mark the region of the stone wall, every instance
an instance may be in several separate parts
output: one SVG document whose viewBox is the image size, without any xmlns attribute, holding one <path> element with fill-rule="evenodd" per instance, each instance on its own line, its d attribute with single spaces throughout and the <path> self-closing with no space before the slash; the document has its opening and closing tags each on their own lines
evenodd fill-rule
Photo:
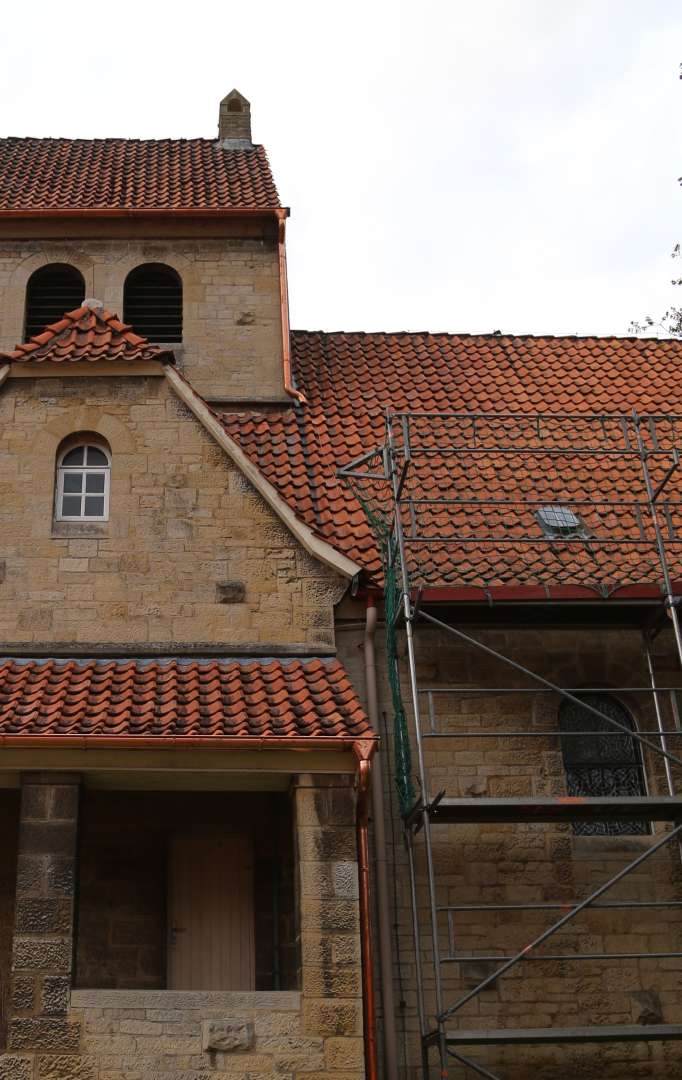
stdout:
<svg viewBox="0 0 682 1080">
<path fill-rule="evenodd" d="M 277 248 L 274 241 L 255 238 L 210 238 L 137 241 L 133 239 L 31 240 L 0 240 L 0 352 L 12 349 L 23 337 L 26 284 L 33 271 L 48 263 L 66 263 L 78 268 L 86 281 L 86 296 L 100 298 L 108 309 L 123 317 L 123 285 L 129 271 L 146 262 L 164 263 L 174 268 L 183 281 L 183 345 L 175 350 L 192 384 L 204 397 L 289 400 L 284 393 L 283 380 Z"/>
<path fill-rule="evenodd" d="M 19 793 L 15 790 L 0 790 L 0 1051 L 5 1047 L 7 1022 L 10 1004 L 10 981 L 12 941 L 14 918 L 19 810 Z"/>
<path fill-rule="evenodd" d="M 79 1027 L 68 1015 L 73 953 L 73 918 L 79 790 L 78 778 L 68 775 L 29 774 L 23 778 L 21 800 L 15 918 L 12 955 L 12 992 L 7 1044 L 9 1057 L 0 1059 L 0 1078 L 31 1076 L 30 1066 L 17 1064 L 23 1054 L 41 1048 L 52 1053 L 75 1053 L 79 1044 Z"/>
<path fill-rule="evenodd" d="M 345 587 L 344 581 L 307 555 L 161 377 L 74 378 L 10 379 L 0 391 L 0 530 L 2 537 L 0 588 L 0 636 L 8 643 L 160 643 L 168 652 L 178 652 L 185 643 L 197 649 L 216 644 L 269 644 L 328 649 L 333 643 L 333 604 Z M 54 522 L 53 517 L 56 454 L 63 437 L 78 431 L 96 432 L 108 441 L 112 452 L 110 519 L 107 523 Z M 226 582 L 241 585 L 236 593 L 222 589 Z"/>
<path fill-rule="evenodd" d="M 17 919 L 14 941 L 14 998 L 9 1047 L 0 1057 L 0 1080 L 208 1080 L 229 1080 L 249 1076 L 272 1080 L 286 1076 L 296 1080 L 361 1080 L 364 1076 L 353 791 L 349 777 L 299 776 L 293 790 L 295 839 L 297 852 L 297 904 L 301 991 L 250 992 L 78 989 L 65 996 L 71 959 L 69 912 L 75 893 L 72 859 L 75 820 L 62 817 L 73 809 L 73 800 L 64 796 L 66 776 L 35 795 L 36 781 L 24 783 Z"/>
<path fill-rule="evenodd" d="M 294 992 L 106 991 L 98 990 L 73 991 L 71 1015 L 80 1022 L 82 1032 L 81 1051 L 77 1061 L 63 1058 L 57 1071 L 45 1074 L 45 1080 L 121 1080 L 133 1076 L 144 1079 L 233 1080 L 239 1076 L 276 1077 L 301 1073 L 307 1077 L 324 1071 L 324 1040 L 318 1035 L 307 1035 L 304 1029 L 301 994 Z"/>
<path fill-rule="evenodd" d="M 357 869 L 355 839 L 355 808 L 349 778 L 329 776 L 301 776 L 298 781 L 295 800 L 297 854 L 299 880 L 299 930 L 304 1031 L 324 1036 L 324 1057 L 313 1071 L 328 1072 L 343 1071 L 346 1080 L 362 1076 L 364 1056 Z"/>
<path fill-rule="evenodd" d="M 291 817 L 287 795 L 278 793 L 122 792 L 85 791 L 82 805 L 80 837 L 75 985 L 82 988 L 163 989 L 166 984 L 166 929 L 167 861 L 170 838 L 178 828 L 204 830 L 217 823 L 234 823 L 253 840 L 256 972 L 256 990 L 297 989 L 298 968 L 293 920 L 294 900 L 294 878 Z M 276 905 L 279 915 L 277 927 L 273 922 L 273 870 L 278 874 Z M 273 984 L 277 967 L 279 986 Z"/>
<path fill-rule="evenodd" d="M 570 825 L 464 825 L 433 828 L 439 904 L 572 903 L 581 899 L 663 835 L 670 826 L 658 822 L 649 836 L 576 836 Z M 681 1023 L 682 959 L 672 958 L 611 961 L 525 961 L 464 1007 L 451 1026 L 469 1028 L 580 1026 L 600 1024 Z M 565 795 L 566 783 L 558 738 L 470 739 L 426 741 L 431 795 L 442 789 L 455 796 Z M 647 676 L 638 633 L 624 631 L 476 629 L 473 635 L 563 686 L 646 686 Z M 540 1080 L 620 1080 L 624 1076 L 661 1080 L 680 1068 L 682 1053 L 678 1043 L 646 1043 L 463 1050 L 508 1080 L 526 1080 L 531 1073 Z M 682 919 L 679 908 L 627 909 L 588 910 L 542 950 L 547 954 L 583 952 L 682 952 Z M 434 698 L 439 731 L 557 729 L 557 696 L 508 697 L 492 694 L 483 698 L 465 695 Z M 408 1080 L 420 1075 L 415 963 L 407 869 L 398 817 L 392 821 L 396 907 L 397 937 L 394 943 L 395 1000 L 407 1003 L 396 1021 L 403 1030 Z M 530 685 L 512 671 L 457 643 L 456 639 L 421 627 L 418 631 L 418 674 L 421 687 L 482 687 Z M 461 912 L 454 915 L 455 947 L 462 954 L 497 955 L 517 952 L 562 913 L 557 912 Z M 682 872 L 679 847 L 672 842 L 604 899 L 682 899 Z M 421 835 L 417 841 L 417 890 L 429 1014 L 435 1011 L 424 848 Z M 383 744 L 386 808 L 393 797 L 392 720 L 381 629 L 378 633 L 381 707 L 386 725 Z M 444 999 L 450 1004 L 490 973 L 492 964 L 472 962 L 444 965 Z M 364 686 L 361 631 L 337 627 L 340 655 L 358 688 Z M 669 639 L 663 634 L 656 643 L 660 685 L 680 685 Z M 667 794 L 662 761 L 646 752 L 645 765 L 649 792 Z M 625 697 L 640 728 L 655 728 L 654 713 L 644 694 Z M 441 921 L 441 950 L 447 954 L 447 924 Z M 403 682 L 403 701 L 410 712 L 409 686 Z M 678 790 L 682 790 L 682 770 L 674 769 Z M 345 614 L 357 620 L 359 613 L 346 606 Z M 474 1080 L 475 1072 L 462 1070 L 465 1080 Z"/>
</svg>

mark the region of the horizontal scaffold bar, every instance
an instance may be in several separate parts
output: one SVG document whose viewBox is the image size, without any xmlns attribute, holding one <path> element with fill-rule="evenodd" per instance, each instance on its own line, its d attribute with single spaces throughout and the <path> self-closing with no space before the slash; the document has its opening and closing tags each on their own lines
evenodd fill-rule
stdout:
<svg viewBox="0 0 682 1080">
<path fill-rule="evenodd" d="M 650 1025 L 593 1026 L 568 1028 L 543 1028 L 446 1031 L 447 1044 L 454 1045 L 552 1044 L 575 1043 L 625 1042 L 682 1040 L 682 1025 Z M 426 1038 L 430 1044 L 437 1043 L 439 1036 L 435 1031 Z"/>
<path fill-rule="evenodd" d="M 523 823 L 528 822 L 626 820 L 673 821 L 682 820 L 682 797 L 663 796 L 606 798 L 565 796 L 553 798 L 502 797 L 498 798 L 443 798 L 433 805 L 430 811 L 430 820 L 435 824 L 483 823 L 490 822 Z"/>
</svg>

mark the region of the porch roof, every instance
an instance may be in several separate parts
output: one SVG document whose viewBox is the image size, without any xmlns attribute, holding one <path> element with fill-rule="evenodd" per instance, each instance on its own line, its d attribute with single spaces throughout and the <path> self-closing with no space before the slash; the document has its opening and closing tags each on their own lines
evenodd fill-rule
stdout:
<svg viewBox="0 0 682 1080">
<path fill-rule="evenodd" d="M 373 732 L 343 665 L 335 659 L 306 658 L 298 659 L 208 661 L 88 660 L 6 660 L 0 663 L 0 745 L 22 737 L 54 739 L 82 736 L 111 745 L 110 740 L 150 742 L 226 744 L 284 746 L 307 740 L 317 745 L 344 745 L 373 738 Z"/>
</svg>

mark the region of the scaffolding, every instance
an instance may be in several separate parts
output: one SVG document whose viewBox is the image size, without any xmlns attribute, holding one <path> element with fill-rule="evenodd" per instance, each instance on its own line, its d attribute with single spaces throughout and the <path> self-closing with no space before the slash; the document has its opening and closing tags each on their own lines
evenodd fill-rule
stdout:
<svg viewBox="0 0 682 1080">
<path fill-rule="evenodd" d="M 671 950 L 538 953 L 538 949 L 588 908 L 651 910 L 682 908 L 677 897 L 605 898 L 610 891 L 666 846 L 682 843 L 682 799 L 676 792 L 682 766 L 682 728 L 677 686 L 658 685 L 653 644 L 663 628 L 672 630 L 677 660 L 682 668 L 681 600 L 674 576 L 682 566 L 682 501 L 675 487 L 680 459 L 677 447 L 682 418 L 668 415 L 461 413 L 388 410 L 383 442 L 338 471 L 364 507 L 379 545 L 383 563 L 389 683 L 393 692 L 396 774 L 408 858 L 423 1073 L 427 1079 L 434 1052 L 443 1078 L 453 1066 L 493 1080 L 502 1080 L 481 1058 L 469 1056 L 473 1047 L 681 1040 L 682 1025 L 657 1023 L 608 1026 L 466 1029 L 459 1024 L 463 1008 L 515 968 L 532 966 L 532 961 L 606 961 L 682 958 L 681 952 Z M 484 823 L 603 823 L 614 830 L 634 821 L 668 823 L 639 854 L 578 901 L 502 903 L 439 903 L 433 841 L 440 826 Z M 595 796 L 537 795 L 459 797 L 433 787 L 427 762 L 427 747 L 442 739 L 455 746 L 463 740 L 511 740 L 509 746 L 565 741 L 593 735 L 595 720 L 603 737 L 628 738 L 658 766 L 665 794 Z M 641 631 L 647 686 L 563 687 L 469 632 L 460 616 L 472 591 L 492 605 L 500 589 L 515 586 L 527 608 L 565 601 L 590 611 L 607 602 L 609 610 L 626 609 Z M 531 686 L 420 686 L 415 640 L 419 627 L 432 627 L 503 666 Z M 589 721 L 567 732 L 545 721 L 505 728 L 505 709 L 484 727 L 467 721 L 443 723 L 442 699 L 479 700 L 487 695 L 512 700 L 524 697 L 572 703 Z M 549 924 L 518 951 L 474 953 L 458 950 L 458 918 L 469 913 L 547 913 Z M 416 864 L 416 844 L 422 844 L 428 890 L 426 915 L 435 1013 L 428 1013 Z M 631 728 L 588 696 L 606 693 L 649 702 L 650 724 Z M 446 1000 L 443 975 L 448 966 L 474 963 L 488 972 L 453 1001 Z M 404 632 L 412 723 L 410 731 L 402 699 L 397 631 Z M 417 793 L 413 785 L 411 745 L 416 752 Z M 442 615 L 446 594 L 455 597 Z"/>
</svg>

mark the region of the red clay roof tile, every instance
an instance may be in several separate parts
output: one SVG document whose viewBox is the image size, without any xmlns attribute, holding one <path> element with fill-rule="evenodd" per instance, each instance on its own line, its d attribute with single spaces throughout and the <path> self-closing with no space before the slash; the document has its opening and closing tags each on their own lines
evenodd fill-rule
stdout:
<svg viewBox="0 0 682 1080">
<path fill-rule="evenodd" d="M 338 469 L 383 443 L 386 410 L 576 413 L 581 414 L 647 412 L 682 414 L 682 342 L 673 340 L 462 335 L 293 332 L 292 365 L 297 387 L 305 392 L 308 404 L 280 414 L 223 414 L 223 424 L 292 508 L 315 532 L 379 579 L 381 568 L 376 538 L 356 497 L 336 475 Z M 648 526 L 646 546 L 600 546 L 581 543 L 509 544 L 530 531 L 541 536 L 532 505 L 489 534 L 508 537 L 504 543 L 428 543 L 413 560 L 414 583 L 489 588 L 532 583 L 590 585 L 606 590 L 637 584 L 661 585 L 661 572 Z M 606 502 L 645 499 L 639 460 L 601 456 L 525 461 L 492 454 L 431 459 L 428 468 L 413 470 L 411 494 L 417 497 L 502 498 L 556 502 L 602 497 Z M 456 537 L 480 535 L 489 525 L 490 507 L 468 506 L 466 514 L 421 508 L 422 534 L 432 537 L 448 530 Z M 598 505 L 583 513 L 588 530 L 603 536 L 631 536 L 638 527 L 633 514 Z M 675 479 L 668 490 L 674 527 L 682 537 L 680 479 Z M 682 554 L 677 540 L 670 547 L 673 577 L 682 580 Z M 435 447 L 449 438 L 441 423 L 429 435 Z"/>
<path fill-rule="evenodd" d="M 119 321 L 117 316 L 99 307 L 83 306 L 64 315 L 59 321 L 48 326 L 41 333 L 30 338 L 28 342 L 16 346 L 15 350 L 6 354 L 0 353 L 0 361 L 69 363 L 79 361 L 129 361 L 134 362 L 152 360 L 173 361 L 173 353 L 154 344 L 134 333 L 131 327 Z"/>
<path fill-rule="evenodd" d="M 0 735 L 60 735 L 251 736 L 259 738 L 372 738 L 370 726 L 343 666 L 337 660 L 306 659 L 302 660 L 167 662 L 123 661 L 5 661 L 0 664 Z"/>
<path fill-rule="evenodd" d="M 154 140 L 108 139 L 18 138 L 0 138 L 0 211 L 147 210 L 204 210 L 273 209 L 281 206 L 264 148 L 258 144 L 251 149 L 226 149 L 215 139 L 170 139 Z"/>
</svg>

